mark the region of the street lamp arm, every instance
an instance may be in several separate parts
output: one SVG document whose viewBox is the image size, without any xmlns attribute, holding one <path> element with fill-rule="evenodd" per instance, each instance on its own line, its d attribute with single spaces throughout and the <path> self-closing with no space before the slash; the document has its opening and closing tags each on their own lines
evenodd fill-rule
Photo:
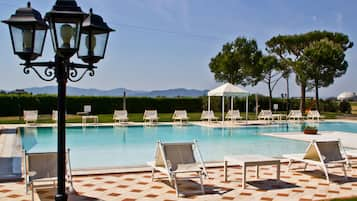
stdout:
<svg viewBox="0 0 357 201">
<path fill-rule="evenodd" d="M 31 63 L 21 64 L 25 66 L 23 70 L 23 71 L 25 74 L 29 74 L 31 69 L 40 79 L 41 79 L 45 81 L 53 81 L 56 77 L 55 71 L 55 67 L 53 62 L 46 62 L 42 63 Z M 44 68 L 44 69 L 42 72 L 37 69 L 37 67 Z M 41 65 L 38 65 L 39 64 Z"/>
<path fill-rule="evenodd" d="M 25 66 L 23 70 L 25 74 L 29 74 L 31 70 L 41 79 L 45 81 L 53 81 L 56 77 L 55 69 L 56 65 L 55 62 L 27 62 L 21 65 Z M 94 69 L 98 68 L 97 67 L 92 65 L 73 63 L 68 63 L 64 66 L 67 66 L 68 70 L 67 71 L 67 79 L 72 82 L 77 82 L 81 80 L 87 73 L 92 77 L 96 74 L 95 73 Z M 77 70 L 79 69 L 84 69 L 81 73 Z M 45 69 L 42 71 L 38 70 L 40 69 Z"/>
<path fill-rule="evenodd" d="M 77 68 L 70 68 L 70 70 L 68 74 L 68 80 L 70 80 L 72 82 L 77 82 L 81 80 L 86 74 L 88 72 L 89 72 L 89 76 L 93 77 L 95 74 L 95 73 L 94 69 L 90 68 L 83 68 L 84 70 L 81 74 L 80 76 Z"/>
</svg>

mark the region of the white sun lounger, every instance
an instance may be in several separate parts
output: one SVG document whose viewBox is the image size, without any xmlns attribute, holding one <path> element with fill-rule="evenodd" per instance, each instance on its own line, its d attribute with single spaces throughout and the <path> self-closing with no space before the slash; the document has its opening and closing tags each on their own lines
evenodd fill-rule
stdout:
<svg viewBox="0 0 357 201">
<path fill-rule="evenodd" d="M 113 116 L 113 118 L 114 122 L 123 123 L 128 121 L 128 115 L 127 110 L 115 110 Z"/>
<path fill-rule="evenodd" d="M 181 124 L 184 121 L 188 121 L 189 117 L 188 119 L 187 111 L 185 110 L 175 110 L 173 114 L 172 118 L 174 122 L 176 121 L 180 121 Z"/>
<path fill-rule="evenodd" d="M 299 110 L 291 110 L 288 115 L 287 118 L 289 120 L 303 120 L 303 116 L 301 111 Z"/>
<path fill-rule="evenodd" d="M 26 124 L 29 124 L 30 122 L 35 123 L 36 123 L 36 122 L 38 119 L 38 110 L 25 110 L 23 111 L 24 115 L 24 120 Z"/>
<path fill-rule="evenodd" d="M 210 120 L 215 120 L 219 119 L 215 116 L 213 111 L 211 110 L 209 111 L 203 110 L 201 116 L 201 118 L 199 119 L 203 120 L 212 121 Z"/>
<path fill-rule="evenodd" d="M 272 111 L 270 110 L 261 110 L 261 112 L 259 114 L 257 118 L 259 119 L 257 120 L 272 120 Z"/>
<path fill-rule="evenodd" d="M 83 107 L 84 111 L 82 112 L 77 112 L 77 115 L 89 115 L 91 112 L 91 105 L 84 105 L 84 109 Z"/>
<path fill-rule="evenodd" d="M 24 173 L 25 177 L 26 193 L 30 189 L 32 192 L 32 200 L 34 200 L 34 193 L 37 188 L 51 187 L 55 187 L 57 180 L 57 152 L 30 153 L 24 152 L 24 163 L 25 171 Z M 69 153 L 69 148 L 66 153 L 66 180 L 69 184 L 72 191 L 73 189 L 72 176 L 70 160 Z"/>
<path fill-rule="evenodd" d="M 52 113 L 52 121 L 55 121 L 57 124 L 58 118 L 58 111 L 57 110 L 53 110 Z"/>
<path fill-rule="evenodd" d="M 155 123 L 153 122 L 158 122 L 159 117 L 158 116 L 157 110 L 145 110 L 143 117 L 144 122 Z"/>
<path fill-rule="evenodd" d="M 229 110 L 226 115 L 225 118 L 226 119 L 234 121 L 235 120 L 241 120 L 242 118 L 240 114 L 240 111 L 238 110 Z"/>
<path fill-rule="evenodd" d="M 202 193 L 204 194 L 203 178 L 207 173 L 205 167 L 197 142 L 177 143 L 166 143 L 158 142 L 157 144 L 155 156 L 155 161 L 148 162 L 147 164 L 152 167 L 152 180 L 157 179 L 155 176 L 155 171 L 159 171 L 167 176 L 164 178 L 168 178 L 171 185 L 173 185 L 176 191 L 177 196 L 179 196 L 179 192 L 177 182 L 177 180 L 189 180 L 195 178 L 199 178 L 200 180 Z M 198 161 L 195 156 L 195 151 L 198 157 Z M 197 176 L 191 174 L 193 173 L 197 173 Z M 183 175 L 185 176 L 178 177 L 178 175 Z"/>
<path fill-rule="evenodd" d="M 282 156 L 289 159 L 289 170 L 291 167 L 293 162 L 300 162 L 305 163 L 304 170 L 307 168 L 307 165 L 315 165 L 320 167 L 323 171 L 326 177 L 327 181 L 331 181 L 329 179 L 328 170 L 329 166 L 338 167 L 342 167 L 344 172 L 344 176 L 347 177 L 346 168 L 350 163 L 347 157 L 343 147 L 339 140 L 313 140 L 306 149 L 305 153 L 299 154 L 286 154 Z"/>
<path fill-rule="evenodd" d="M 319 122 L 320 117 L 321 117 L 320 113 L 316 110 L 310 110 L 307 114 L 307 119 L 313 119 L 311 120 L 317 119 Z"/>
</svg>

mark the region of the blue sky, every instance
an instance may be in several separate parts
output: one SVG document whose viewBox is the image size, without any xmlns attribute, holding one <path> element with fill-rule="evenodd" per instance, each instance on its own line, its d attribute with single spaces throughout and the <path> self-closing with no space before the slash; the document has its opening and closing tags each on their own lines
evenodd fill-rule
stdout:
<svg viewBox="0 0 357 201">
<path fill-rule="evenodd" d="M 260 49 L 265 50 L 265 41 L 278 34 L 291 34 L 307 32 L 313 30 L 323 30 L 343 32 L 357 45 L 357 28 L 356 15 L 357 1 L 353 0 L 303 0 L 297 1 L 275 0 L 130 0 L 76 0 L 82 9 L 87 12 L 92 7 L 95 13 L 100 14 L 111 27 L 118 30 L 111 35 L 105 59 L 99 63 L 95 77 L 88 76 L 78 83 L 68 83 L 72 86 L 88 88 L 110 89 L 120 87 L 142 90 L 181 88 L 209 89 L 219 85 L 215 80 L 208 66 L 211 57 L 216 55 L 224 43 L 234 40 L 238 35 L 256 39 Z M 0 28 L 0 89 L 10 89 L 53 85 L 57 84 L 42 81 L 33 74 L 25 75 L 19 65 L 22 61 L 13 55 L 7 26 L 3 24 Z M 346 59 L 349 63 L 348 72 L 341 78 L 337 79 L 332 86 L 320 90 L 322 96 L 331 96 L 336 95 L 343 91 L 356 91 L 357 82 L 355 78 L 357 61 L 357 46 L 348 51 Z M 16 8 L 25 6 L 27 1 L 23 0 L 10 1 L 6 0 L 0 0 L 0 19 L 6 19 L 15 12 Z M 55 1 L 32 0 L 32 6 L 43 14 L 51 9 Z M 53 51 L 48 34 L 44 54 L 39 60 L 47 61 L 53 59 Z M 247 87 L 249 91 L 267 94 L 267 87 L 263 83 L 255 87 Z M 274 92 L 275 96 L 285 91 L 285 82 L 281 82 Z M 299 96 L 299 88 L 291 84 L 292 95 Z M 291 83 L 295 82 L 293 76 Z"/>
</svg>

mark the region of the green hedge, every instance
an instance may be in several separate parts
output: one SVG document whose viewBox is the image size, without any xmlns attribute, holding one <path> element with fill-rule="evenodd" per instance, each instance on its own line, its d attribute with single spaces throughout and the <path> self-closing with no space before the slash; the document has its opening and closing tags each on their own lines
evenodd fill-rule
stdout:
<svg viewBox="0 0 357 201">
<path fill-rule="evenodd" d="M 57 97 L 53 95 L 0 95 L 0 116 L 22 116 L 23 110 L 39 110 L 39 114 L 50 114 L 56 109 L 57 101 Z M 145 109 L 157 109 L 159 113 L 171 113 L 176 109 L 185 109 L 189 112 L 201 112 L 202 108 L 202 98 L 159 98 L 137 97 L 126 97 L 126 107 L 129 113 L 143 113 Z M 74 114 L 83 110 L 83 105 L 92 105 L 92 114 L 110 114 L 116 109 L 123 109 L 123 97 L 109 97 L 87 96 L 67 96 L 67 114 Z"/>
<path fill-rule="evenodd" d="M 129 113 L 143 113 L 145 109 L 157 109 L 159 113 L 171 113 L 176 109 L 185 109 L 189 112 L 200 112 L 207 108 L 208 101 L 207 97 L 190 98 L 186 97 L 169 98 L 159 97 L 155 98 L 143 97 L 126 97 L 126 107 Z M 39 114 L 51 114 L 52 110 L 56 109 L 57 101 L 57 97 L 54 95 L 8 95 L 2 94 L 0 97 L 0 116 L 22 116 L 23 110 L 39 110 Z M 92 105 L 92 114 L 111 114 L 116 109 L 121 109 L 123 106 L 123 101 L 122 97 L 109 97 L 87 96 L 69 96 L 67 99 L 67 114 L 74 114 L 80 111 L 83 111 L 83 105 Z M 334 112 L 338 111 L 338 104 L 334 101 L 321 101 L 321 111 L 330 112 Z M 211 109 L 215 111 L 221 111 L 221 97 L 211 97 Z M 234 108 L 237 108 L 245 112 L 245 98 L 234 98 Z M 286 100 L 279 98 L 273 98 L 273 104 L 279 104 L 279 111 L 286 111 Z M 263 96 L 259 96 L 259 110 L 269 108 L 268 98 Z M 255 95 L 249 96 L 249 112 L 255 112 Z M 299 99 L 290 99 L 290 109 L 299 109 Z M 225 98 L 225 104 L 226 112 L 230 107 L 230 98 Z M 309 106 L 311 101 L 307 99 L 306 103 L 307 107 Z"/>
</svg>

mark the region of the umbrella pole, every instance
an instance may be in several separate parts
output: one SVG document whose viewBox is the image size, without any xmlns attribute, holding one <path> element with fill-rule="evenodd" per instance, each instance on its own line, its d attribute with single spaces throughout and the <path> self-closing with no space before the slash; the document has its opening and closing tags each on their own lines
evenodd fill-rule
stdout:
<svg viewBox="0 0 357 201">
<path fill-rule="evenodd" d="M 210 111 L 210 96 L 208 96 L 208 111 Z"/>
<path fill-rule="evenodd" d="M 222 121 L 224 124 L 224 96 L 222 96 Z"/>
<path fill-rule="evenodd" d="M 248 97 L 250 96 L 246 96 L 246 124 L 248 124 L 248 104 L 249 98 Z"/>
</svg>

